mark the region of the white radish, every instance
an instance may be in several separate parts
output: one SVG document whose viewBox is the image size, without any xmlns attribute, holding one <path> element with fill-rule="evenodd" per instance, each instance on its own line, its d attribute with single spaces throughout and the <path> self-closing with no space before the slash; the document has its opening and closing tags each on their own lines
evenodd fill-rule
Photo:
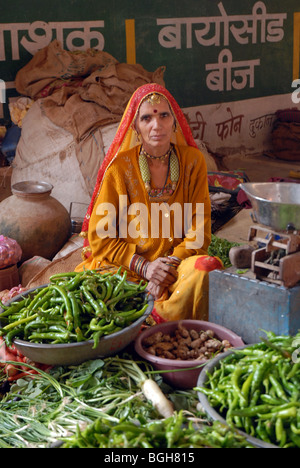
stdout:
<svg viewBox="0 0 300 468">
<path fill-rule="evenodd" d="M 168 418 L 174 414 L 174 408 L 172 403 L 166 397 L 156 382 L 150 378 L 147 378 L 146 374 L 143 372 L 135 361 L 117 358 L 118 366 L 123 369 L 125 375 L 129 376 L 141 389 L 145 397 L 157 410 L 164 418 Z"/>
<path fill-rule="evenodd" d="M 174 411 L 173 404 L 168 400 L 155 381 L 151 379 L 145 379 L 140 385 L 143 392 L 147 400 L 151 402 L 154 406 L 165 419 L 173 415 Z"/>
</svg>

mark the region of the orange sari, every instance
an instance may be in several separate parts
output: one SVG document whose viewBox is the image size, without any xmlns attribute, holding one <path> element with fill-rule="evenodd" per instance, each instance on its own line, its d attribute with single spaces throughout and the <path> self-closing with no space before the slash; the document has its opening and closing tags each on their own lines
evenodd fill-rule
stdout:
<svg viewBox="0 0 300 468">
<path fill-rule="evenodd" d="M 195 267 L 198 258 L 207 258 L 207 251 L 211 238 L 211 212 L 205 158 L 197 146 L 183 113 L 170 93 L 160 85 L 150 84 L 138 88 L 128 104 L 115 137 L 100 168 L 94 193 L 83 224 L 82 233 L 84 237 L 84 260 L 75 270 L 102 268 L 106 266 L 124 267 L 134 278 L 139 279 L 135 273 L 130 271 L 130 262 L 135 253 L 150 261 L 154 261 L 158 257 L 172 255 L 181 260 L 178 270 L 178 279 L 155 304 L 153 315 L 156 321 L 190 318 L 208 319 L 208 270 L 200 268 L 200 263 Z M 151 221 L 151 203 L 141 177 L 138 159 L 141 144 L 137 139 L 133 126 L 140 106 L 144 98 L 153 93 L 161 94 L 167 99 L 176 121 L 176 127 L 171 140 L 176 150 L 180 169 L 180 174 L 176 189 L 168 201 L 169 206 L 180 206 L 183 210 L 175 215 L 173 209 L 170 213 L 169 232 L 167 236 L 162 235 L 161 229 L 158 236 L 144 235 L 135 236 L 127 228 L 121 237 L 118 229 L 123 218 L 120 207 L 120 196 L 125 197 L 125 228 L 134 222 L 134 215 L 128 214 L 131 207 L 139 203 L 145 207 L 144 220 L 149 228 Z M 184 208 L 188 203 L 192 208 L 191 226 L 193 234 L 201 231 L 202 241 L 199 245 L 189 244 L 191 239 L 184 234 L 179 238 L 175 226 L 180 221 L 183 227 L 185 217 Z M 203 216 L 200 226 L 197 221 L 196 210 L 197 203 L 203 205 Z M 106 224 L 107 235 L 99 235 L 100 227 Z M 113 219 L 108 215 L 104 207 L 112 207 Z M 222 267 L 219 261 L 215 267 Z"/>
</svg>

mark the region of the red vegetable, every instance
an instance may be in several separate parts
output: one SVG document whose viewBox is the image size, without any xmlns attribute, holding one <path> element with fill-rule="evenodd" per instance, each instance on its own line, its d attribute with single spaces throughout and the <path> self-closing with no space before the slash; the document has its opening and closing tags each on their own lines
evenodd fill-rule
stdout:
<svg viewBox="0 0 300 468">
<path fill-rule="evenodd" d="M 9 266 L 17 264 L 21 259 L 22 255 L 22 251 L 21 248 L 18 243 L 14 240 L 9 238 L 2 235 L 0 235 L 0 267 L 1 269 L 9 267 Z"/>
<path fill-rule="evenodd" d="M 221 260 L 217 257 L 207 256 L 202 256 L 197 259 L 195 263 L 195 268 L 201 271 L 212 271 L 216 269 L 223 269 L 223 265 Z"/>
</svg>

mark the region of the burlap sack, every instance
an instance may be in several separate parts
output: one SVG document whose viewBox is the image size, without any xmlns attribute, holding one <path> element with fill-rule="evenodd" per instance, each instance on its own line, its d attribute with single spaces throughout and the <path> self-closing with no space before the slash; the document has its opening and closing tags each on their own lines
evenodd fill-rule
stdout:
<svg viewBox="0 0 300 468">
<path fill-rule="evenodd" d="M 17 73 L 15 82 L 17 91 L 21 94 L 35 99 L 46 96 L 41 92 L 46 87 L 56 82 L 57 79 L 66 80 L 81 77 L 85 77 L 95 70 L 103 68 L 110 64 L 117 63 L 116 59 L 108 53 L 91 49 L 85 52 L 77 51 L 67 51 L 63 49 L 59 41 L 55 40 L 49 44 L 49 45 L 37 52 L 29 62 Z M 51 89 L 49 89 L 47 94 L 51 94 Z"/>
<path fill-rule="evenodd" d="M 121 63 L 105 52 L 88 50 L 87 52 L 69 52 L 62 49 L 58 41 L 54 41 L 50 45 L 38 52 L 28 64 L 18 72 L 16 79 L 16 87 L 19 93 L 29 96 L 34 99 L 43 97 L 43 109 L 45 114 L 52 122 L 70 132 L 78 143 L 99 126 L 119 122 L 129 100 L 134 91 L 141 85 L 154 82 L 164 85 L 163 77 L 165 69 L 161 67 L 152 73 L 146 70 L 139 64 L 133 65 Z"/>
<path fill-rule="evenodd" d="M 81 252 L 82 254 L 82 247 L 72 251 L 65 256 L 49 263 L 45 268 L 37 272 L 26 285 L 27 289 L 33 288 L 44 285 L 48 283 L 51 276 L 55 274 L 70 272 L 74 271 L 77 265 L 79 265 L 82 261 Z"/>
<path fill-rule="evenodd" d="M 300 123 L 292 122 L 286 122 L 276 121 L 273 128 L 271 137 L 272 143 L 272 154 L 275 158 L 280 159 L 292 161 L 300 161 Z"/>
</svg>

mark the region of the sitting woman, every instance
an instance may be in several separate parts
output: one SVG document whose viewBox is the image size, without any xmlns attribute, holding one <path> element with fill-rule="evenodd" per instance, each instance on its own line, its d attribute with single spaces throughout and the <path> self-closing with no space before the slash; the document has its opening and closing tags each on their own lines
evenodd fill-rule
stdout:
<svg viewBox="0 0 300 468">
<path fill-rule="evenodd" d="M 221 260 L 206 255 L 211 239 L 211 211 L 205 158 L 197 146 L 182 111 L 170 93 L 162 85 L 148 84 L 137 89 L 127 106 L 115 137 L 100 168 L 94 193 L 84 222 L 82 234 L 85 238 L 84 261 L 75 270 L 96 269 L 111 265 L 123 267 L 136 280 L 145 279 L 148 283 L 148 290 L 156 300 L 152 316 L 156 322 L 192 318 L 208 320 L 208 272 L 216 268 L 222 269 Z"/>
</svg>

